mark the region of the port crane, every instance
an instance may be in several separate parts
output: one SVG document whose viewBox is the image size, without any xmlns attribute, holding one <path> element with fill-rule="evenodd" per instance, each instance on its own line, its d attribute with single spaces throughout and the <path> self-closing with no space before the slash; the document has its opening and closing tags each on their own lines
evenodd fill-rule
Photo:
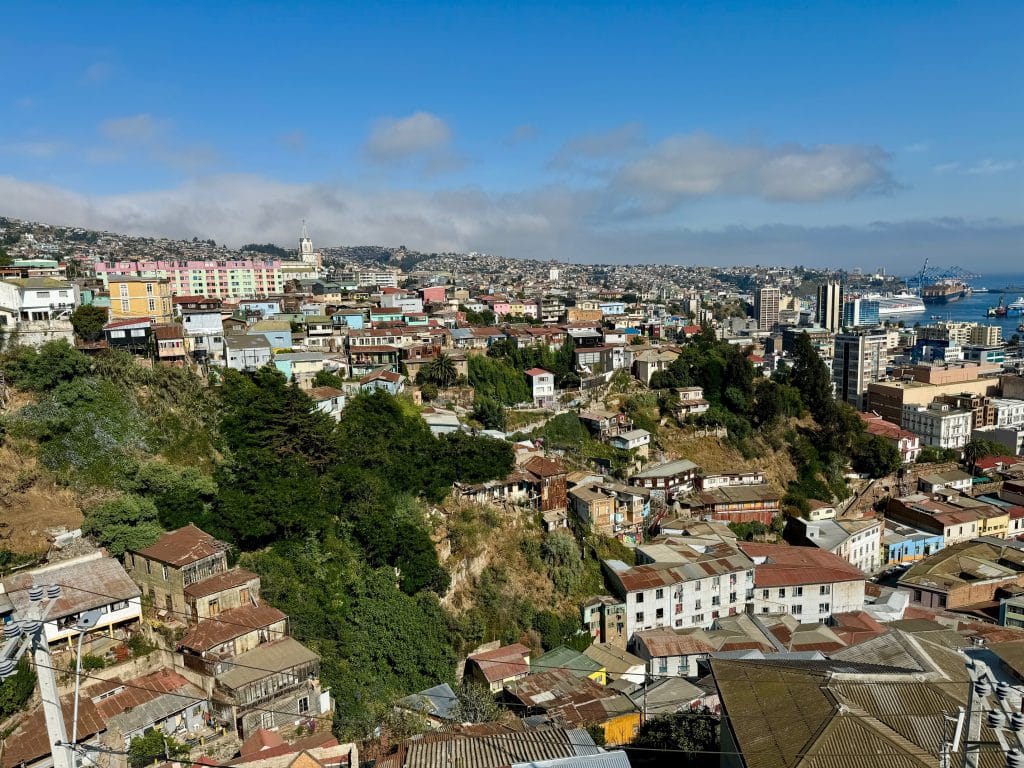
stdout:
<svg viewBox="0 0 1024 768">
<path fill-rule="evenodd" d="M 946 268 L 929 266 L 929 259 L 926 258 L 921 269 L 907 280 L 908 289 L 919 295 L 925 286 L 941 280 L 967 280 L 979 278 L 980 274 L 973 273 L 958 266 Z"/>
</svg>

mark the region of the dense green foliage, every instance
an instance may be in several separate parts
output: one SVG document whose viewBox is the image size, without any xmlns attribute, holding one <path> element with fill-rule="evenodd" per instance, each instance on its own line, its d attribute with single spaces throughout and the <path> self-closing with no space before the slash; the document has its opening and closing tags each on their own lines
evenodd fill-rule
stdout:
<svg viewBox="0 0 1024 768">
<path fill-rule="evenodd" d="M 558 387 L 578 385 L 578 378 L 575 373 L 574 343 L 570 337 L 559 348 L 554 349 L 546 345 L 521 347 L 512 339 L 503 339 L 493 343 L 487 353 L 489 357 L 504 360 L 517 370 L 524 371 L 534 367 L 539 367 L 554 374 Z"/>
<path fill-rule="evenodd" d="M 137 551 L 146 547 L 156 541 L 163 531 L 158 520 L 158 514 L 155 504 L 149 499 L 131 495 L 127 495 L 102 504 L 87 513 L 81 527 L 84 534 L 91 536 L 100 544 L 107 548 L 111 557 L 120 558 L 127 549 Z"/>
<path fill-rule="evenodd" d="M 0 682 L 0 720 L 23 711 L 35 688 L 36 676 L 29 663 L 29 655 L 24 655 L 18 662 L 15 674 Z"/>
<path fill-rule="evenodd" d="M 103 337 L 103 327 L 108 319 L 108 312 L 106 308 L 84 304 L 73 310 L 70 320 L 75 333 L 78 337 L 86 341 L 96 341 Z"/>
<path fill-rule="evenodd" d="M 477 396 L 491 399 L 508 406 L 530 401 L 532 397 L 532 391 L 522 370 L 503 360 L 484 356 L 474 356 L 469 359 L 469 382 L 475 388 Z"/>
<path fill-rule="evenodd" d="M 157 761 L 163 762 L 168 759 L 178 759 L 187 757 L 189 753 L 189 747 L 170 736 L 165 736 L 161 729 L 156 728 L 141 736 L 132 739 L 128 749 L 128 763 L 131 768 L 143 768 Z"/>
<path fill-rule="evenodd" d="M 90 359 L 63 340 L 46 342 L 39 350 L 29 347 L 16 347 L 8 352 L 3 363 L 4 371 L 10 383 L 19 388 L 35 392 L 47 392 L 60 384 L 69 382 L 88 373 L 91 366 Z"/>
<path fill-rule="evenodd" d="M 633 766 L 648 766 L 668 764 L 663 762 L 664 756 L 645 750 L 671 751 L 671 765 L 684 767 L 709 765 L 708 755 L 701 753 L 714 752 L 719 749 L 719 720 L 707 712 L 680 712 L 651 718 L 641 725 L 636 737 L 626 749 Z"/>
</svg>

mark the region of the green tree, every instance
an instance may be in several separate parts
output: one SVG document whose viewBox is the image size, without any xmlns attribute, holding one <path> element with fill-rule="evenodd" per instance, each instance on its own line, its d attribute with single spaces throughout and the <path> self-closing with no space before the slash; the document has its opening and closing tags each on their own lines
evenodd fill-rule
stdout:
<svg viewBox="0 0 1024 768">
<path fill-rule="evenodd" d="M 112 557 L 119 558 L 129 549 L 137 551 L 146 547 L 155 542 L 163 532 L 158 520 L 158 513 L 156 507 L 151 500 L 132 495 L 128 495 L 104 503 L 86 513 L 81 528 L 83 533 L 96 539 L 98 543 L 106 548 Z"/>
<path fill-rule="evenodd" d="M 437 357 L 428 364 L 425 369 L 425 376 L 428 382 L 432 383 L 441 388 L 445 388 L 453 386 L 458 376 L 458 373 L 454 362 L 451 357 L 444 353 L 440 353 Z"/>
<path fill-rule="evenodd" d="M 717 751 L 719 747 L 719 720 L 707 711 L 701 712 L 684 712 L 658 716 L 650 719 L 641 725 L 636 737 L 626 748 L 632 765 L 653 765 L 654 761 L 649 761 L 651 753 L 643 750 L 664 750 L 673 752 L 673 765 L 686 766 L 702 766 L 708 764 L 704 753 Z"/>
<path fill-rule="evenodd" d="M 453 708 L 453 715 L 457 722 L 480 723 L 496 722 L 501 716 L 503 711 L 498 705 L 493 695 L 487 687 L 476 683 L 467 683 L 457 693 L 457 700 Z"/>
<path fill-rule="evenodd" d="M 576 540 L 570 533 L 562 530 L 555 530 L 545 534 L 541 544 L 541 556 L 548 568 L 549 576 L 558 591 L 565 595 L 569 595 L 574 592 L 579 584 L 583 566 Z"/>
<path fill-rule="evenodd" d="M 831 373 L 825 363 L 812 345 L 808 334 L 802 333 L 796 335 L 792 364 L 789 373 L 789 382 L 799 390 L 805 403 L 813 416 L 820 423 L 827 412 L 835 403 L 833 398 Z"/>
<path fill-rule="evenodd" d="M 472 417 L 481 422 L 486 429 L 504 430 L 505 426 L 505 416 L 504 409 L 500 403 L 493 399 L 485 396 L 478 396 L 474 402 L 474 407 L 472 413 Z"/>
<path fill-rule="evenodd" d="M 972 475 L 975 474 L 978 460 L 990 456 L 997 456 L 1008 452 L 1005 447 L 993 441 L 980 439 L 975 439 L 967 443 L 963 451 L 963 458 L 966 463 Z"/>
<path fill-rule="evenodd" d="M 344 381 L 341 376 L 334 372 L 326 370 L 321 370 L 316 373 L 313 380 L 314 386 L 321 387 L 332 387 L 338 389 L 343 389 Z"/>
<path fill-rule="evenodd" d="M 141 736 L 132 739 L 128 749 L 128 762 L 131 768 L 143 768 L 157 761 L 174 760 L 188 757 L 189 749 L 187 745 L 179 742 L 170 736 L 165 736 L 161 729 L 156 728 Z"/>
<path fill-rule="evenodd" d="M 105 308 L 92 305 L 81 305 L 72 312 L 70 320 L 76 335 L 84 341 L 96 341 L 103 337 L 103 326 L 108 322 L 108 313 Z"/>
<path fill-rule="evenodd" d="M 869 474 L 873 478 L 878 478 L 886 476 L 896 471 L 902 465 L 902 457 L 897 447 L 890 441 L 876 435 L 864 434 L 857 443 L 852 454 L 852 466 L 856 471 Z"/>
<path fill-rule="evenodd" d="M 63 340 L 48 341 L 37 350 L 29 347 L 15 347 L 7 352 L 2 362 L 2 366 L 10 382 L 20 388 L 37 392 L 46 392 L 53 389 L 59 384 L 72 381 L 89 373 L 92 364 L 88 357 Z"/>
<path fill-rule="evenodd" d="M 28 661 L 28 655 L 24 655 L 17 663 L 15 674 L 0 683 L 0 721 L 10 716 L 25 711 L 25 706 L 33 694 L 35 688 L 36 676 Z"/>
</svg>

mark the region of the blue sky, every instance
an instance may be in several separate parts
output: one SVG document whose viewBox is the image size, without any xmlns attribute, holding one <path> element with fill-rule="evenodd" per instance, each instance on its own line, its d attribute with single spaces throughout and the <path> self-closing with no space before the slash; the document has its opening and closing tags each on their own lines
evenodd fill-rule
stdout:
<svg viewBox="0 0 1024 768">
<path fill-rule="evenodd" d="M 1024 57 L 1020 45 L 1024 4 L 943 2 L 898 3 L 333 3 L 19 4 L 6 8 L 0 35 L 0 214 L 155 235 L 211 237 L 232 244 L 269 240 L 291 244 L 304 217 L 318 244 L 403 244 L 423 250 L 471 250 L 576 261 L 841 264 L 911 271 L 928 255 L 934 263 L 984 263 L 997 272 L 1024 263 Z"/>
</svg>

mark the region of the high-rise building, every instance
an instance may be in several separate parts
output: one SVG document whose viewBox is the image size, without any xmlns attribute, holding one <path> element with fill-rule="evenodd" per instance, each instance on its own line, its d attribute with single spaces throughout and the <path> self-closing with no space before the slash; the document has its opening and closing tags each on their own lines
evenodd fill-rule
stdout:
<svg viewBox="0 0 1024 768">
<path fill-rule="evenodd" d="M 837 399 L 844 401 L 862 411 L 866 409 L 868 385 L 882 378 L 886 372 L 887 352 L 887 338 L 884 332 L 876 330 L 858 330 L 836 334 L 833 363 L 833 380 Z"/>
<path fill-rule="evenodd" d="M 762 287 L 755 293 L 755 313 L 759 330 L 771 330 L 778 324 L 781 298 L 781 290 L 776 287 Z"/>
<path fill-rule="evenodd" d="M 843 315 L 842 324 L 844 328 L 874 327 L 880 325 L 879 301 L 858 298 L 847 301 L 843 306 Z"/>
<path fill-rule="evenodd" d="M 815 312 L 815 318 L 816 324 L 833 332 L 840 330 L 842 321 L 843 293 L 841 284 L 837 281 L 828 281 L 817 288 L 817 302 Z"/>
</svg>

